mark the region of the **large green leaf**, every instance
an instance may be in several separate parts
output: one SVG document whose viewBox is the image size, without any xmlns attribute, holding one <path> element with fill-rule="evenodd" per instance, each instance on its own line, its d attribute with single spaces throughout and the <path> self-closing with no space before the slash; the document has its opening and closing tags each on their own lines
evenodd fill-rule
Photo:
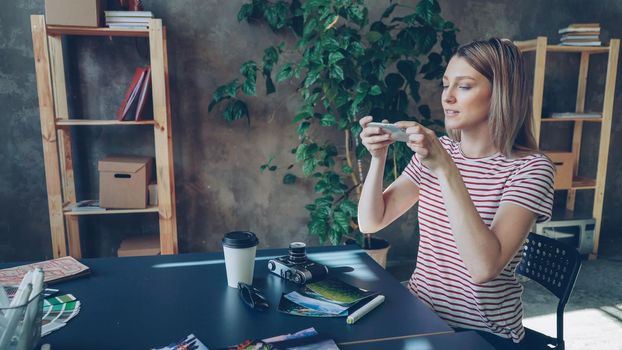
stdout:
<svg viewBox="0 0 622 350">
<path fill-rule="evenodd" d="M 272 6 L 267 7 L 264 13 L 266 20 L 270 26 L 273 30 L 277 30 L 282 28 L 285 26 L 287 13 L 288 13 L 288 8 L 287 4 L 283 1 L 279 1 Z"/>
<path fill-rule="evenodd" d="M 249 78 L 241 85 L 241 89 L 244 93 L 245 94 L 249 96 L 256 96 L 256 83 L 255 78 Z"/>
<path fill-rule="evenodd" d="M 310 123 L 305 121 L 305 122 L 300 123 L 297 129 L 297 133 L 300 139 L 303 139 L 306 135 L 310 126 Z"/>
<path fill-rule="evenodd" d="M 344 72 L 342 68 L 338 65 L 334 65 L 330 67 L 330 77 L 339 81 L 345 80 L 344 79 Z"/>
<path fill-rule="evenodd" d="M 302 169 L 305 176 L 308 176 L 313 173 L 314 170 L 317 165 L 317 160 L 313 158 L 309 158 L 304 161 Z"/>
<path fill-rule="evenodd" d="M 256 77 L 257 67 L 257 65 L 255 61 L 251 60 L 246 62 L 241 65 L 240 72 L 243 76 L 247 78 L 247 79 L 251 77 Z"/>
<path fill-rule="evenodd" d="M 225 120 L 230 121 L 234 121 L 245 117 L 249 118 L 247 107 L 245 103 L 240 100 L 236 99 L 232 99 L 228 104 L 223 113 Z"/>
<path fill-rule="evenodd" d="M 439 14 L 441 10 L 437 0 L 420 0 L 415 9 L 415 13 L 422 18 L 428 23 L 431 24 L 433 19 L 435 15 Z"/>
<path fill-rule="evenodd" d="M 320 122 L 320 125 L 325 126 L 332 126 L 336 124 L 336 118 L 334 115 L 330 114 L 325 114 L 322 118 Z"/>
<path fill-rule="evenodd" d="M 252 15 L 253 11 L 253 5 L 251 4 L 244 4 L 240 9 L 237 16 L 238 21 L 242 22 L 240 21 L 246 20 Z"/>
<path fill-rule="evenodd" d="M 345 56 L 340 52 L 333 52 L 329 54 L 329 64 L 333 65 L 337 63 L 339 61 L 345 58 Z"/>
<path fill-rule="evenodd" d="M 281 82 L 290 78 L 291 78 L 294 72 L 292 68 L 292 63 L 288 63 L 283 66 L 277 75 L 276 80 L 277 82 Z"/>
<path fill-rule="evenodd" d="M 311 219 L 308 225 L 308 227 L 310 234 L 315 235 L 319 237 L 321 241 L 325 239 L 327 230 L 327 225 L 325 221 L 321 219 L 317 218 L 319 219 Z"/>
<path fill-rule="evenodd" d="M 321 40 L 321 48 L 329 52 L 334 52 L 340 49 L 340 45 L 339 43 L 334 37 L 330 36 L 324 36 Z"/>
<path fill-rule="evenodd" d="M 295 184 L 297 178 L 294 174 L 288 173 L 284 175 L 283 180 L 282 179 L 283 184 L 289 184 L 287 185 Z"/>
</svg>

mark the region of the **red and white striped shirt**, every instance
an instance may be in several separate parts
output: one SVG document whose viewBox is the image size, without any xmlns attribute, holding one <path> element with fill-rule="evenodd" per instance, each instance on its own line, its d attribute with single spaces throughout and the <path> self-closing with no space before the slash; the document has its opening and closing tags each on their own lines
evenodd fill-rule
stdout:
<svg viewBox="0 0 622 350">
<path fill-rule="evenodd" d="M 416 268 L 409 282 L 409 288 L 451 326 L 487 331 L 516 342 L 522 340 L 524 333 L 522 322 L 523 311 L 521 297 L 523 290 L 515 275 L 515 269 L 522 257 L 522 248 L 494 280 L 480 284 L 474 283 L 459 254 L 450 225 L 438 179 L 414 155 L 404 172 L 420 189 L 418 216 L 420 228 L 420 240 Z M 554 167 L 545 156 L 538 154 L 512 159 L 498 153 L 489 157 L 473 159 L 464 157 L 458 143 L 446 137 L 440 137 L 441 142 L 457 166 L 472 200 L 484 223 L 490 226 L 501 202 L 512 203 L 523 207 L 537 214 L 537 221 L 542 222 L 550 219 L 553 203 L 553 193 Z"/>
</svg>

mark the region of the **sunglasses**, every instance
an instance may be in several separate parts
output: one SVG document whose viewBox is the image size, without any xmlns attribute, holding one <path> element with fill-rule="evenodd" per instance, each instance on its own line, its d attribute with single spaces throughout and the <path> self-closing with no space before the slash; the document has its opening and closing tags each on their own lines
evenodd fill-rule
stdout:
<svg viewBox="0 0 622 350">
<path fill-rule="evenodd" d="M 249 285 L 238 281 L 238 286 L 239 296 L 246 305 L 252 309 L 259 311 L 265 311 L 269 308 L 269 304 L 266 299 L 259 290 Z"/>
</svg>

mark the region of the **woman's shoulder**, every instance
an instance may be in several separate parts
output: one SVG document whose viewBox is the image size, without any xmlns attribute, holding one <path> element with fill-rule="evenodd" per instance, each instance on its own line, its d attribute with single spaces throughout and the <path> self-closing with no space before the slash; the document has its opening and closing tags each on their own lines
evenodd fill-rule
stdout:
<svg viewBox="0 0 622 350">
<path fill-rule="evenodd" d="M 522 152 L 514 156 L 511 161 L 514 163 L 517 170 L 542 169 L 550 170 L 554 172 L 555 167 L 553 163 L 548 156 L 538 151 L 532 151 L 528 152 Z"/>
</svg>

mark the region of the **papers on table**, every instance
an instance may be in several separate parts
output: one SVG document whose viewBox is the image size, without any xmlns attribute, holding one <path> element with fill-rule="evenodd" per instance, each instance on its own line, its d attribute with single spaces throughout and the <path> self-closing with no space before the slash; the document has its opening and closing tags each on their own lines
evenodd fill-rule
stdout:
<svg viewBox="0 0 622 350">
<path fill-rule="evenodd" d="M 239 344 L 224 348 L 212 349 L 215 350 L 257 350 L 280 349 L 300 349 L 311 350 L 315 349 L 328 350 L 337 350 L 339 349 L 334 341 L 328 337 L 318 333 L 313 327 L 291 334 L 286 334 L 260 340 L 247 340 Z"/>
<path fill-rule="evenodd" d="M 11 285 L 15 286 L 20 284 L 20 282 L 27 272 L 37 268 L 41 268 L 45 275 L 44 282 L 49 283 L 62 281 L 81 276 L 89 273 L 91 269 L 70 256 L 69 256 L 59 258 L 26 265 L 17 266 L 0 270 L 0 285 Z"/>
<path fill-rule="evenodd" d="M 176 342 L 170 344 L 164 347 L 152 350 L 191 350 L 189 349 L 196 350 L 210 350 L 193 334 L 191 334 Z"/>
<path fill-rule="evenodd" d="M 299 290 L 282 295 L 278 309 L 281 312 L 293 315 L 313 317 L 338 317 L 347 316 L 351 308 L 356 305 L 361 301 L 376 295 L 378 293 L 363 290 L 336 279 L 327 279 L 322 281 L 309 284 Z"/>
</svg>

